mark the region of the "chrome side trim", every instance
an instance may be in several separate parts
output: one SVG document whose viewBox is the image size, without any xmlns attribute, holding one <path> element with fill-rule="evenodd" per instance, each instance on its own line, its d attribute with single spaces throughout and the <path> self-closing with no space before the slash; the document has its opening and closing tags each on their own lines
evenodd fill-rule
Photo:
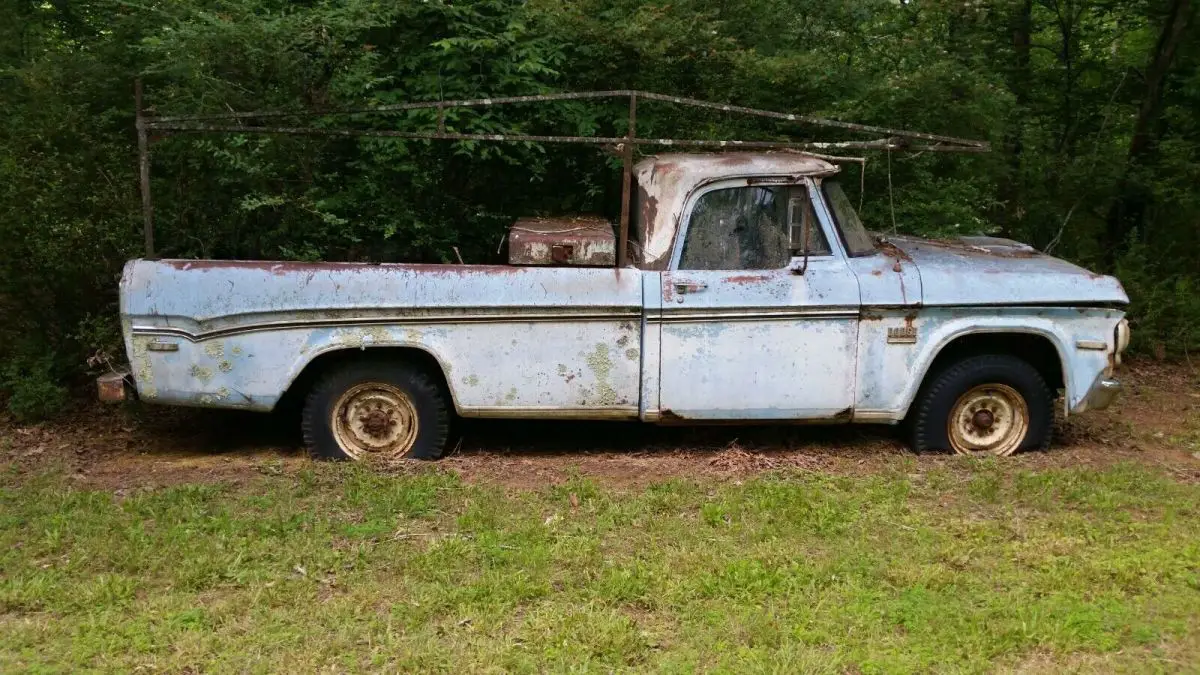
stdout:
<svg viewBox="0 0 1200 675">
<path fill-rule="evenodd" d="M 551 322 L 558 323 L 612 321 L 631 321 L 640 319 L 641 313 L 637 311 L 627 312 L 471 314 L 416 315 L 388 316 L 352 319 L 303 319 L 263 322 L 204 331 L 194 331 L 173 326 L 133 325 L 130 330 L 133 335 L 149 335 L 178 337 L 194 342 L 256 332 L 297 329 L 322 328 L 338 328 L 399 325 L 450 324 L 540 323 Z"/>
<path fill-rule="evenodd" d="M 668 311 L 648 313 L 647 322 L 664 324 L 675 323 L 688 323 L 718 321 L 725 322 L 750 321 L 782 321 L 802 319 L 856 319 L 860 316 L 858 308 L 835 308 L 801 309 L 793 307 L 780 308 L 740 308 Z"/>
<path fill-rule="evenodd" d="M 191 330 L 179 327 L 138 324 L 131 327 L 132 335 L 178 337 L 194 342 L 256 332 L 297 329 L 436 324 L 560 323 L 641 320 L 642 312 L 634 310 L 625 311 L 562 313 L 538 312 L 419 314 L 350 318 L 297 319 L 285 321 L 268 321 L 208 330 Z M 717 321 L 781 321 L 801 319 L 853 319 L 859 316 L 858 308 L 799 309 L 792 307 L 777 308 L 738 308 L 683 311 L 653 312 L 646 315 L 647 323 L 687 323 Z"/>
<path fill-rule="evenodd" d="M 639 408 L 635 406 L 583 408 L 494 406 L 485 407 L 464 407 L 459 411 L 461 416 L 481 418 L 552 419 L 585 419 L 612 420 L 623 419 L 636 420 L 639 416 Z"/>
<path fill-rule="evenodd" d="M 903 420 L 904 414 L 896 411 L 879 409 L 855 409 L 852 419 L 853 422 L 893 424 Z"/>
</svg>

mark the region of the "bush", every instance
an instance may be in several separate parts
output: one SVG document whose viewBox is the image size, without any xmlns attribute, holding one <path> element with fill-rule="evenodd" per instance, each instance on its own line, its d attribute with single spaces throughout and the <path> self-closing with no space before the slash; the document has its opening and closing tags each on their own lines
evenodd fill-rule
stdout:
<svg viewBox="0 0 1200 675">
<path fill-rule="evenodd" d="M 1170 355 L 1185 355 L 1200 348 L 1200 288 L 1195 277 L 1170 270 L 1162 260 L 1171 260 L 1170 256 L 1152 256 L 1148 246 L 1133 242 L 1127 253 L 1118 260 L 1117 273 L 1131 299 L 1129 314 L 1133 330 L 1131 347 L 1135 352 L 1148 353 L 1160 358 Z"/>
<path fill-rule="evenodd" d="M 59 383 L 62 377 L 58 359 L 52 351 L 37 355 L 19 353 L 0 365 L 0 393 L 7 397 L 7 409 L 18 421 L 34 421 L 49 417 L 61 411 L 67 402 L 68 390 Z"/>
</svg>

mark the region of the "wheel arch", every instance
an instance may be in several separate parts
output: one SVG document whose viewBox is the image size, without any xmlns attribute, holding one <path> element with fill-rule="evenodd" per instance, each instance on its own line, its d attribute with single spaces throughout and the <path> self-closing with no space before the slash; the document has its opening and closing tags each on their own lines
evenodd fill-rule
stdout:
<svg viewBox="0 0 1200 675">
<path fill-rule="evenodd" d="M 1028 326 L 966 329 L 943 336 L 929 352 L 917 371 L 904 401 L 904 414 L 907 415 L 920 392 L 943 369 L 963 359 L 982 354 L 1005 354 L 1017 357 L 1029 363 L 1038 371 L 1052 392 L 1062 389 L 1070 390 L 1071 384 L 1067 353 L 1061 339 L 1053 332 Z"/>
<path fill-rule="evenodd" d="M 419 366 L 434 378 L 446 399 L 453 405 L 457 414 L 458 404 L 449 380 L 447 367 L 435 353 L 423 347 L 408 345 L 381 345 L 362 348 L 356 347 L 334 347 L 317 353 L 300 367 L 290 380 L 277 404 L 278 408 L 297 409 L 302 405 L 304 398 L 321 375 L 338 366 L 350 362 L 372 360 L 384 358 L 407 362 Z"/>
</svg>

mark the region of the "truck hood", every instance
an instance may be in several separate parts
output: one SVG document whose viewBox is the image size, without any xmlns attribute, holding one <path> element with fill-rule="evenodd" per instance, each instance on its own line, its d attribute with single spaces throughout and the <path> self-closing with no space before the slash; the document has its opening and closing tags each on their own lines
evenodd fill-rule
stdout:
<svg viewBox="0 0 1200 675">
<path fill-rule="evenodd" d="M 963 237 L 951 240 L 933 240 L 904 236 L 886 236 L 879 239 L 882 252 L 897 258 L 901 264 L 915 264 L 921 279 L 923 304 L 929 306 L 999 304 L 1070 304 L 1093 305 L 1128 304 L 1128 298 L 1119 281 L 1114 277 L 1097 274 L 1065 261 L 1041 253 L 1030 246 L 1012 240 L 992 237 Z"/>
</svg>

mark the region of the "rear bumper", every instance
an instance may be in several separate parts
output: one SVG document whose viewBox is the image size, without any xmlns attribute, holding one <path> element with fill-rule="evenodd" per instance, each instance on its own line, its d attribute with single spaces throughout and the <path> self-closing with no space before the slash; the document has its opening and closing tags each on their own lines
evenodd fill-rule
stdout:
<svg viewBox="0 0 1200 675">
<path fill-rule="evenodd" d="M 1118 380 L 1100 377 L 1094 383 L 1082 402 L 1073 412 L 1082 412 L 1090 410 L 1101 410 L 1109 407 L 1121 392 L 1122 386 Z"/>
<path fill-rule="evenodd" d="M 131 374 L 127 371 L 115 371 L 99 376 L 96 381 L 98 399 L 103 402 L 112 403 L 136 399 L 136 391 Z"/>
</svg>

